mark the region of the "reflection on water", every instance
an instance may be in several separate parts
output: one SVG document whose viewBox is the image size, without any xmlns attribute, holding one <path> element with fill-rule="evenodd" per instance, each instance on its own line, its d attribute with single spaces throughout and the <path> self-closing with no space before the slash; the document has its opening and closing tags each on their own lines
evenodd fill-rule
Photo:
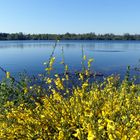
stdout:
<svg viewBox="0 0 140 140">
<path fill-rule="evenodd" d="M 63 45 L 64 49 L 64 55 L 66 63 L 68 64 L 71 71 L 80 70 L 81 68 L 82 47 L 84 48 L 84 52 L 87 56 L 89 58 L 94 58 L 93 68 L 96 72 L 97 71 L 101 72 L 107 75 L 113 73 L 118 73 L 122 75 L 124 74 L 128 65 L 132 67 L 136 67 L 140 58 L 140 41 L 60 41 L 57 46 L 55 53 L 56 60 L 55 67 L 55 71 L 59 72 L 60 73 L 62 72 L 63 66 L 60 65 L 60 61 L 62 60 L 61 48 Z M 43 61 L 49 60 L 48 59 L 52 51 L 52 45 L 53 47 L 55 41 L 1 41 L 0 44 L 0 66 L 6 69 L 11 72 L 12 72 L 13 75 L 17 75 L 19 71 L 20 72 L 21 72 L 25 70 L 30 74 L 34 74 L 35 75 L 44 71 Z M 2 72 L 0 72 L 0 77 L 3 77 Z"/>
<path fill-rule="evenodd" d="M 115 50 L 92 50 L 95 52 L 123 52 L 125 51 Z"/>
</svg>

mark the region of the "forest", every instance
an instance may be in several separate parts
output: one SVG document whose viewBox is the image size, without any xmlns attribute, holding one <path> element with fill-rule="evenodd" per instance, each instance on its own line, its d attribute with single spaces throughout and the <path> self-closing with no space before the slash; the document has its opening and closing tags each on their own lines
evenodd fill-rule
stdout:
<svg viewBox="0 0 140 140">
<path fill-rule="evenodd" d="M 136 34 L 132 35 L 133 34 L 126 33 L 122 35 L 116 35 L 111 33 L 105 34 L 97 34 L 90 32 L 92 33 L 77 34 L 73 33 L 57 34 L 25 34 L 21 32 L 17 33 L 0 33 L 0 40 L 140 40 L 140 34 Z"/>
</svg>

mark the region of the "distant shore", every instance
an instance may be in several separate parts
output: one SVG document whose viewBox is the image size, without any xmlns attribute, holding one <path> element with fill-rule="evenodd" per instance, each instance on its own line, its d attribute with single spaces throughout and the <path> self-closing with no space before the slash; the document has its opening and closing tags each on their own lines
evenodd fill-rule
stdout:
<svg viewBox="0 0 140 140">
<path fill-rule="evenodd" d="M 111 33 L 105 34 L 86 33 L 82 34 L 69 33 L 61 34 L 24 34 L 21 32 L 19 33 L 0 33 L 0 40 L 29 40 L 128 40 L 132 41 L 130 40 L 138 41 L 136 40 L 140 41 L 140 34 L 132 34 L 126 33 L 122 35 L 116 35 Z"/>
</svg>

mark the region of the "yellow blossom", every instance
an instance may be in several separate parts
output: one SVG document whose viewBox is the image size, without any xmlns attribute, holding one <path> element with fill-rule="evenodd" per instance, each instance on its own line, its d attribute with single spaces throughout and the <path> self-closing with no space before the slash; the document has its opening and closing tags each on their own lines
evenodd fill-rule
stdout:
<svg viewBox="0 0 140 140">
<path fill-rule="evenodd" d="M 10 72 L 6 72 L 6 77 L 7 79 L 10 78 Z"/>
</svg>

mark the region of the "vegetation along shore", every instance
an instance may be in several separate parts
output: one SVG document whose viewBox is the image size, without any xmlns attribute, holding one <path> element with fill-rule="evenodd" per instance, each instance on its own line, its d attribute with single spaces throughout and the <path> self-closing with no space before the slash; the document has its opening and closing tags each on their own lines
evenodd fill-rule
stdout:
<svg viewBox="0 0 140 140">
<path fill-rule="evenodd" d="M 46 65 L 45 74 L 39 74 L 38 78 L 31 79 L 27 77 L 23 77 L 18 81 L 8 72 L 2 69 L 1 69 L 5 74 L 5 79 L 0 82 L 0 139 L 5 140 L 18 139 L 22 140 L 26 139 L 33 140 L 33 139 L 38 140 L 58 140 L 87 140 L 108 140 L 139 140 L 140 138 L 140 87 L 138 84 L 134 84 L 134 78 L 132 81 L 129 77 L 129 74 L 126 74 L 124 80 L 120 81 L 119 76 L 117 77 L 112 75 L 106 78 L 101 82 L 96 81 L 92 82 L 90 80 L 91 63 L 93 62 L 93 58 L 88 60 L 84 54 L 83 57 L 82 64 L 87 63 L 87 68 L 85 68 L 80 72 L 78 74 L 77 78 L 78 84 L 73 83 L 72 79 L 70 78 L 68 73 L 69 70 L 63 59 L 61 63 L 64 67 L 64 75 L 62 76 L 56 73 L 52 78 L 50 74 L 53 70 L 55 59 L 52 52 L 51 57 L 47 63 L 45 61 L 44 65 Z M 32 80 L 35 82 L 35 80 L 39 80 L 41 84 L 32 84 Z M 69 87 L 69 84 L 73 86 Z"/>
<path fill-rule="evenodd" d="M 24 34 L 21 32 L 19 33 L 0 33 L 0 40 L 57 40 L 55 39 L 64 40 L 140 40 L 140 34 L 131 34 L 127 33 L 122 35 L 109 34 L 110 33 L 106 34 L 97 34 L 93 33 L 77 34 L 72 33 L 58 34 Z"/>
</svg>

